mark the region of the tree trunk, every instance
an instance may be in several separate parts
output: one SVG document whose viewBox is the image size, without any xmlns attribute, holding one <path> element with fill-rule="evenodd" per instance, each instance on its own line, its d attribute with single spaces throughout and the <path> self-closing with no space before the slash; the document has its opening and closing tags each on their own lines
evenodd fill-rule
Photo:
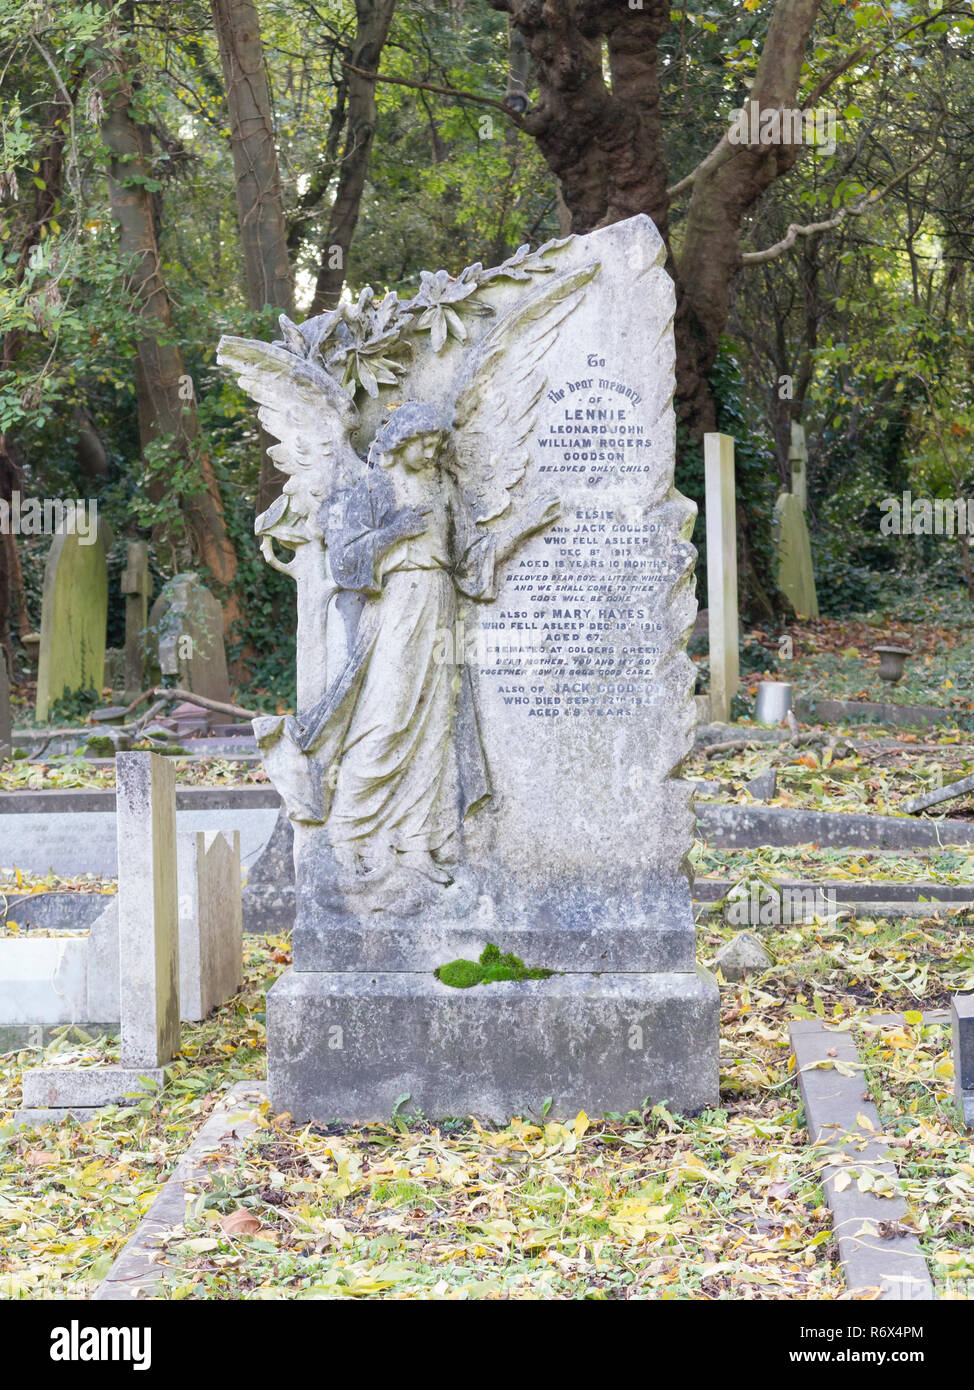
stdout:
<svg viewBox="0 0 974 1390">
<path fill-rule="evenodd" d="M 291 317 L 294 312 L 294 282 L 288 254 L 282 191 L 271 112 L 270 95 L 262 48 L 258 13 L 252 0 L 211 0 L 211 10 L 222 62 L 230 124 L 231 147 L 235 173 L 237 208 L 244 256 L 247 296 L 250 307 L 259 311 L 268 306 Z"/>
<path fill-rule="evenodd" d="M 152 198 L 145 185 L 151 174 L 149 135 L 131 114 L 135 97 L 130 75 L 138 69 L 139 56 L 130 32 L 120 33 L 113 21 L 100 50 L 96 50 L 97 78 L 104 92 L 103 139 L 110 153 L 108 180 L 112 211 L 119 230 L 119 247 L 123 261 L 132 267 L 126 287 L 135 312 L 142 318 L 144 336 L 137 343 L 135 377 L 140 435 L 143 448 L 159 439 L 169 438 L 178 457 L 198 472 L 202 488 L 182 500 L 193 551 L 224 591 L 224 611 L 227 628 L 240 618 L 240 607 L 231 587 L 237 571 L 237 558 L 226 528 L 222 503 L 211 463 L 201 445 L 195 398 L 178 346 L 172 341 L 171 301 L 162 275 L 153 217 Z"/>
<path fill-rule="evenodd" d="M 260 312 L 267 307 L 294 317 L 294 279 L 289 259 L 283 199 L 271 110 L 271 103 L 256 6 L 251 0 L 211 0 L 211 13 L 220 51 L 230 123 L 231 148 L 235 172 L 238 219 L 243 250 L 247 297 L 250 308 Z M 284 479 L 266 453 L 275 441 L 259 426 L 261 463 L 257 499 L 257 512 L 263 512 L 280 495 Z"/>
<path fill-rule="evenodd" d="M 348 96 L 348 116 L 344 149 L 337 188 L 321 253 L 311 314 L 318 314 L 337 305 L 344 282 L 348 254 L 358 219 L 377 119 L 374 79 L 361 75 L 377 71 L 395 8 L 395 0 L 356 0 L 357 27 L 347 72 Z"/>
<path fill-rule="evenodd" d="M 677 354 L 677 411 L 695 437 L 714 428 L 714 403 L 708 380 L 728 318 L 731 286 L 741 268 L 740 227 L 745 214 L 776 179 L 791 169 L 798 155 L 797 145 L 732 145 L 724 139 L 700 167 L 693 186 L 685 222 L 682 253 L 677 270 L 678 305 L 675 323 Z M 763 110 L 795 106 L 804 54 L 822 0 L 777 0 L 749 97 Z"/>
<path fill-rule="evenodd" d="M 28 268 L 32 251 L 41 242 L 43 229 L 57 211 L 64 178 L 64 156 L 69 125 L 70 106 L 80 86 L 81 77 L 74 75 L 67 94 L 56 92 L 50 103 L 49 137 L 40 154 L 38 172 L 34 185 L 32 202 L 21 204 L 31 209 L 26 226 L 20 228 L 20 246 L 12 278 L 19 286 Z M 0 640 L 6 655 L 8 670 L 13 674 L 13 647 L 10 634 L 12 619 L 22 640 L 30 630 L 16 535 L 9 531 L 0 538 Z M 13 441 L 0 433 L 0 498 L 9 504 L 14 490 L 22 491 L 24 486 L 23 472 L 17 460 Z M 11 329 L 0 338 L 0 370 L 7 373 L 16 362 L 24 336 L 22 329 Z"/>
<path fill-rule="evenodd" d="M 643 212 L 651 217 L 668 245 L 669 202 L 658 84 L 658 43 L 670 23 L 670 5 L 662 0 L 646 0 L 642 8 L 632 9 L 617 0 L 489 0 L 493 8 L 506 12 L 524 35 L 534 62 L 539 88 L 537 103 L 522 120 L 558 180 L 574 232 L 584 232 Z M 714 401 L 708 380 L 728 318 L 731 284 L 742 266 L 739 239 L 742 219 L 771 183 L 794 165 L 797 147 L 732 145 L 724 137 L 696 171 L 686 217 L 681 258 L 668 264 L 676 283 L 677 413 L 694 440 L 715 427 Z M 763 109 L 795 105 L 804 53 L 822 0 L 777 0 L 750 95 Z M 603 43 L 608 57 L 611 89 L 603 76 Z"/>
</svg>

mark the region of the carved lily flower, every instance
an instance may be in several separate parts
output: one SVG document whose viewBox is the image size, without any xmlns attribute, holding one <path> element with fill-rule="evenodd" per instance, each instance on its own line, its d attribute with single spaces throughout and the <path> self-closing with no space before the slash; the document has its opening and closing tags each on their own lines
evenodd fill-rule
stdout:
<svg viewBox="0 0 974 1390">
<path fill-rule="evenodd" d="M 406 306 L 411 312 L 422 311 L 416 325 L 417 331 L 430 331 L 432 349 L 438 353 L 451 335 L 462 343 L 468 336 L 457 307 L 475 293 L 479 286 L 479 279 L 466 277 L 467 271 L 459 277 L 451 277 L 444 269 L 435 273 L 421 272 L 420 292 Z M 481 316 L 494 312 L 487 306 L 472 301 L 464 305 L 465 310 Z"/>
</svg>

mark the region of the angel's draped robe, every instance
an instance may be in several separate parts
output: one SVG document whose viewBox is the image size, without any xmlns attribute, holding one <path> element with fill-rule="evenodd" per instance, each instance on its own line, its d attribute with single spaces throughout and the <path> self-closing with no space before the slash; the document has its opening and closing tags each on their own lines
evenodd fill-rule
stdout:
<svg viewBox="0 0 974 1390">
<path fill-rule="evenodd" d="M 346 666 L 330 683 L 324 700 L 304 719 L 304 742 L 324 781 L 315 800 L 323 809 L 331 843 L 404 850 L 441 850 L 454 838 L 466 813 L 491 795 L 468 666 L 454 664 L 458 593 L 477 600 L 493 598 L 496 559 L 494 538 L 475 524 L 454 482 L 437 470 L 397 478 L 398 488 L 384 471 L 372 467 L 366 480 L 348 495 L 327 537 L 330 568 L 338 588 L 365 596 Z M 403 506 L 430 507 L 425 534 L 389 543 L 381 532 Z"/>
</svg>

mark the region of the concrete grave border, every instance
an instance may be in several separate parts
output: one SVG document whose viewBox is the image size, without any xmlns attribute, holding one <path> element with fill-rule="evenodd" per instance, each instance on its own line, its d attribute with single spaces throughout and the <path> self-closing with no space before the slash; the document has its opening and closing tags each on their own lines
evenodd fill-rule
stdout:
<svg viewBox="0 0 974 1390">
<path fill-rule="evenodd" d="M 152 1289 L 160 1283 L 165 1268 L 159 1249 L 163 1235 L 185 1221 L 188 1185 L 226 1166 L 209 1162 L 210 1156 L 226 1146 L 235 1151 L 258 1127 L 256 1121 L 239 1113 L 241 1109 L 252 1109 L 266 1101 L 266 1082 L 238 1082 L 233 1085 L 211 1113 L 116 1259 L 104 1279 L 91 1295 L 92 1301 L 133 1301 L 153 1296 Z"/>
<path fill-rule="evenodd" d="M 915 1235 L 894 1235 L 887 1239 L 878 1234 L 881 1223 L 898 1223 L 907 1210 L 905 1197 L 880 1197 L 870 1192 L 861 1192 L 855 1182 L 840 1192 L 834 1188 L 837 1175 L 851 1167 L 868 1168 L 898 1185 L 899 1176 L 891 1153 L 883 1141 L 878 1109 L 871 1100 L 864 1099 L 861 1075 L 863 1066 L 851 1031 L 829 1028 L 816 1020 L 793 1022 L 789 1030 L 810 1145 L 834 1148 L 847 1145 L 856 1153 L 855 1164 L 830 1164 L 821 1174 L 826 1198 L 834 1218 L 833 1228 L 847 1288 L 854 1295 L 876 1290 L 880 1300 L 932 1301 L 935 1297 L 931 1276 Z M 899 1015 L 865 1015 L 858 1023 L 902 1023 Z M 924 1014 L 924 1022 L 947 1022 L 946 1010 Z M 821 1068 L 822 1062 L 845 1064 L 854 1074 L 845 1076 L 833 1066 Z M 874 1127 L 872 1131 L 860 1123 L 860 1116 Z"/>
</svg>

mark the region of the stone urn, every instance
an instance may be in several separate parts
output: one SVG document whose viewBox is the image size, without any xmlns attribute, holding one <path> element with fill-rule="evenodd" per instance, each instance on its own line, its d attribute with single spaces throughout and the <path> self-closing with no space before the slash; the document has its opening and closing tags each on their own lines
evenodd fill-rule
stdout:
<svg viewBox="0 0 974 1390">
<path fill-rule="evenodd" d="M 891 645 L 878 645 L 872 649 L 881 659 L 879 674 L 880 678 L 895 685 L 903 677 L 905 660 L 910 654 L 909 649 L 903 647 Z"/>
</svg>

